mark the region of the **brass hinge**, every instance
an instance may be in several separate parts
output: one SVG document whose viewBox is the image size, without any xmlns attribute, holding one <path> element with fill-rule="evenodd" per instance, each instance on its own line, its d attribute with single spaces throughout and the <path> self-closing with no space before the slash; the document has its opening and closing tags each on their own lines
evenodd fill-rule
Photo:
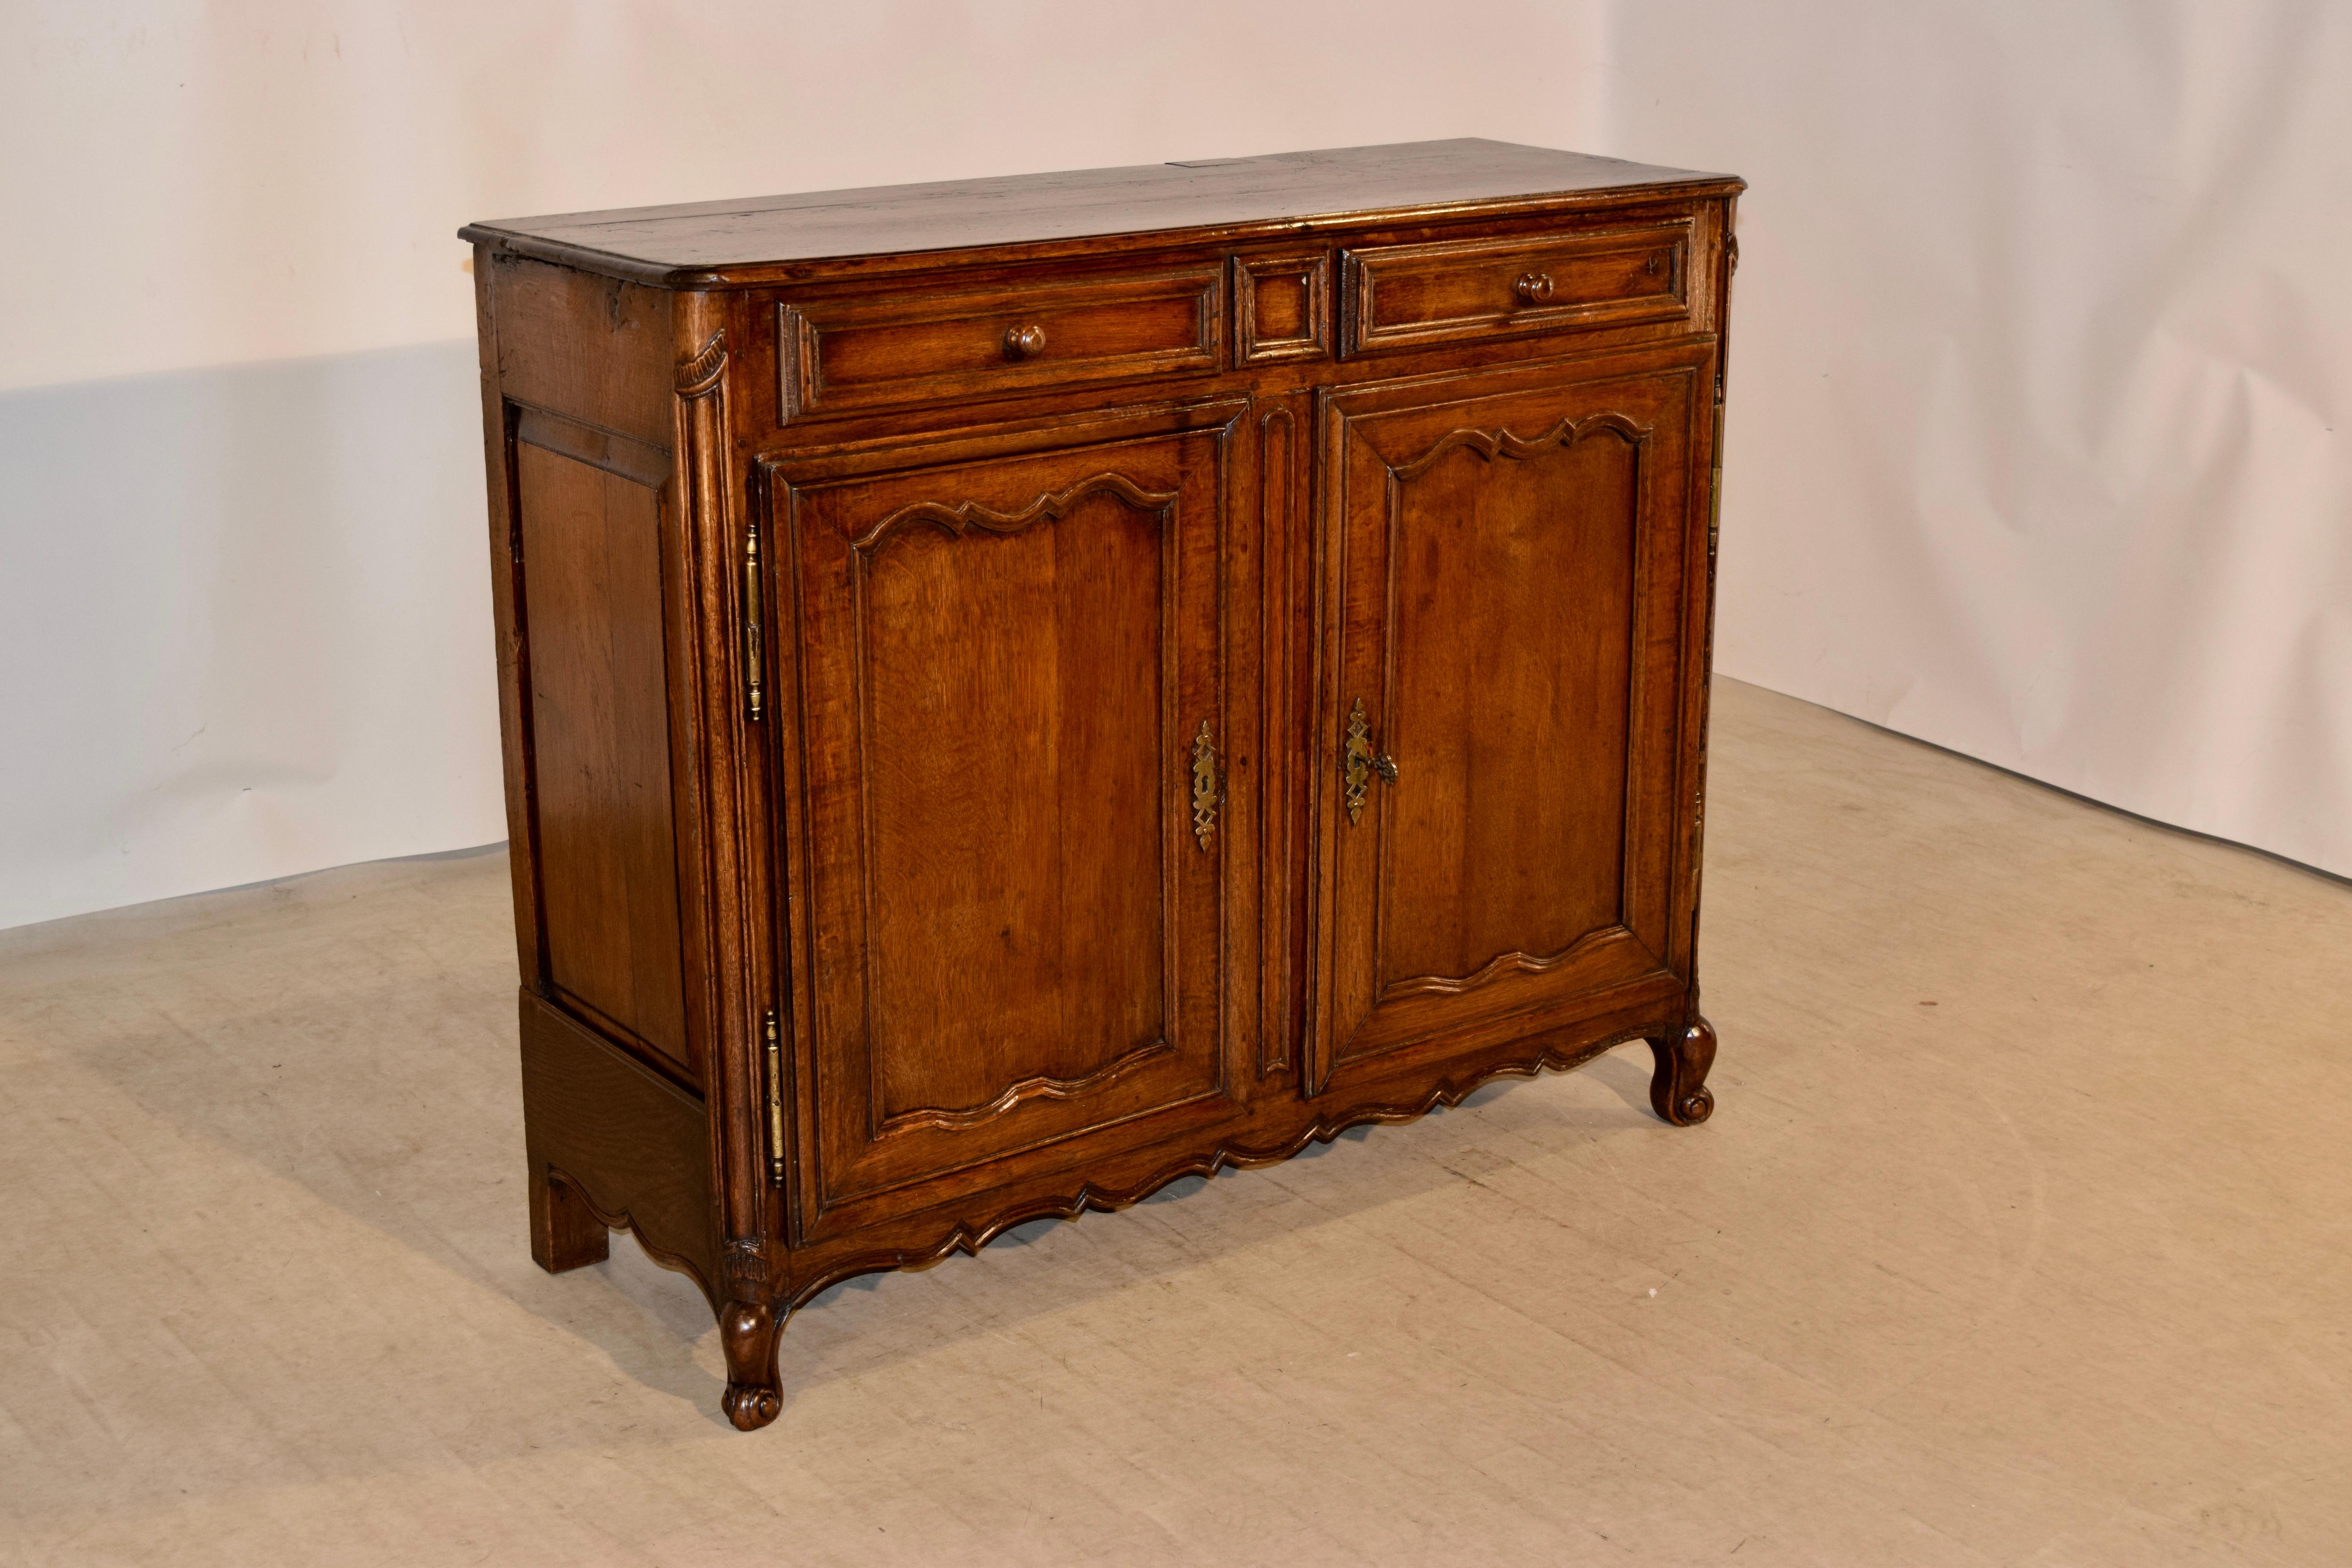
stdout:
<svg viewBox="0 0 2352 1568">
<path fill-rule="evenodd" d="M 766 1061 L 766 1093 L 771 1182 L 781 1187 L 784 1178 L 783 1087 L 779 1024 L 777 1012 L 771 1007 L 765 1014 L 763 1032 Z"/>
<path fill-rule="evenodd" d="M 763 716 L 763 641 L 761 623 L 761 581 L 759 530 L 755 521 L 747 527 L 741 571 L 740 605 L 748 718 L 757 721 Z"/>
</svg>

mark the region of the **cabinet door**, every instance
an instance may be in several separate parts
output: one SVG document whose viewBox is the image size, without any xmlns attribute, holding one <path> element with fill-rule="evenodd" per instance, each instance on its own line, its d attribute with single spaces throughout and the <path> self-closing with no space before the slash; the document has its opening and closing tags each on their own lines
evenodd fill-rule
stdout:
<svg viewBox="0 0 2352 1568">
<path fill-rule="evenodd" d="M 1326 985 L 1317 1009 L 1309 1084 L 1399 1064 L 1400 1051 L 1433 1057 L 1559 1028 L 1627 984 L 1671 980 L 1679 691 L 1691 625 L 1684 605 L 1692 492 L 1688 473 L 1702 366 L 1631 361 L 1441 377 L 1336 395 L 1326 402 L 1326 559 L 1331 585 L 1319 759 Z"/>
<path fill-rule="evenodd" d="M 800 1037 L 803 1232 L 901 1213 L 1005 1173 L 979 1166 L 1136 1118 L 1212 1111 L 1228 1082 L 1219 992 L 1226 862 L 1225 750 L 1243 721 L 1223 709 L 1220 566 L 1225 434 L 1208 428 L 1037 451 L 968 443 L 963 459 L 941 461 L 941 447 L 899 447 L 872 460 L 894 470 L 782 482 L 771 490 L 796 616 L 803 789 L 803 903 L 792 919 L 802 974 Z"/>
</svg>

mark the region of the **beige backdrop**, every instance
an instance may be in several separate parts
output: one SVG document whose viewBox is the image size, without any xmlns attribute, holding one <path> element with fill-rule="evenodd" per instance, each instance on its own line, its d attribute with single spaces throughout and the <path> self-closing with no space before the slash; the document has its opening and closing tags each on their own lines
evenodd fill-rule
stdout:
<svg viewBox="0 0 2352 1568">
<path fill-rule="evenodd" d="M 463 223 L 471 217 L 1474 133 L 1745 173 L 1720 661 L 1727 669 L 2151 815 L 2352 872 L 2352 563 L 2340 406 L 2352 374 L 2352 312 L 2332 279 L 2347 251 L 2347 22 L 2321 4 L 2045 5 L 1671 5 L 1592 0 L 1440 14 L 1405 4 L 656 5 L 244 3 L 16 17 L 0 68 L 0 236 L 11 293 L 0 344 L 0 925 L 502 837 Z"/>
<path fill-rule="evenodd" d="M 1732 167 L 1750 179 L 1736 289 L 1719 666 L 1728 671 L 2142 814 L 2352 875 L 2352 7 L 2338 0 L 2117 0 L 2111 4 L 1623 4 L 1612 5 L 1604 73 L 1609 150 Z"/>
</svg>

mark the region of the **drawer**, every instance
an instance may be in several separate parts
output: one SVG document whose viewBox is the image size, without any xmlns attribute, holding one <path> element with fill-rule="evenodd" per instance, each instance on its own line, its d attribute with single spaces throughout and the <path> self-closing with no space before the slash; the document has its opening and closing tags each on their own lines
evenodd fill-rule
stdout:
<svg viewBox="0 0 2352 1568">
<path fill-rule="evenodd" d="M 1344 253 L 1343 353 L 1350 355 L 1390 349 L 1684 319 L 1689 315 L 1690 220 L 1570 233 L 1361 247 Z"/>
<path fill-rule="evenodd" d="M 957 287 L 909 283 L 880 291 L 783 302 L 778 308 L 777 353 L 782 423 L 808 413 L 991 396 L 1047 387 L 1216 370 L 1221 358 L 1222 268 L 1208 266 L 1045 283 Z"/>
</svg>

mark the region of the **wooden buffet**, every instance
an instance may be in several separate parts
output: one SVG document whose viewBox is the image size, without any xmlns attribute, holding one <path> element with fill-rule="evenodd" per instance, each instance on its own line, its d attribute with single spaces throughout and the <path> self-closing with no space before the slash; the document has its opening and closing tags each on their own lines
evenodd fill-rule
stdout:
<svg viewBox="0 0 2352 1568">
<path fill-rule="evenodd" d="M 719 1319 L 739 1427 L 776 1416 L 778 1331 L 793 1307 L 852 1273 L 925 1264 L 1038 1216 L 1124 1206 L 1180 1175 L 1282 1159 L 1358 1122 L 1407 1121 L 1496 1075 L 1571 1066 L 1628 1038 L 1650 1041 L 1658 1114 L 1686 1125 L 1712 1110 L 1695 965 L 1727 294 L 1738 180 L 1501 143 L 1459 141 L 685 205 L 468 226 L 476 258 L 534 1257 L 552 1271 L 600 1259 L 616 1226 L 701 1284 Z"/>
</svg>

